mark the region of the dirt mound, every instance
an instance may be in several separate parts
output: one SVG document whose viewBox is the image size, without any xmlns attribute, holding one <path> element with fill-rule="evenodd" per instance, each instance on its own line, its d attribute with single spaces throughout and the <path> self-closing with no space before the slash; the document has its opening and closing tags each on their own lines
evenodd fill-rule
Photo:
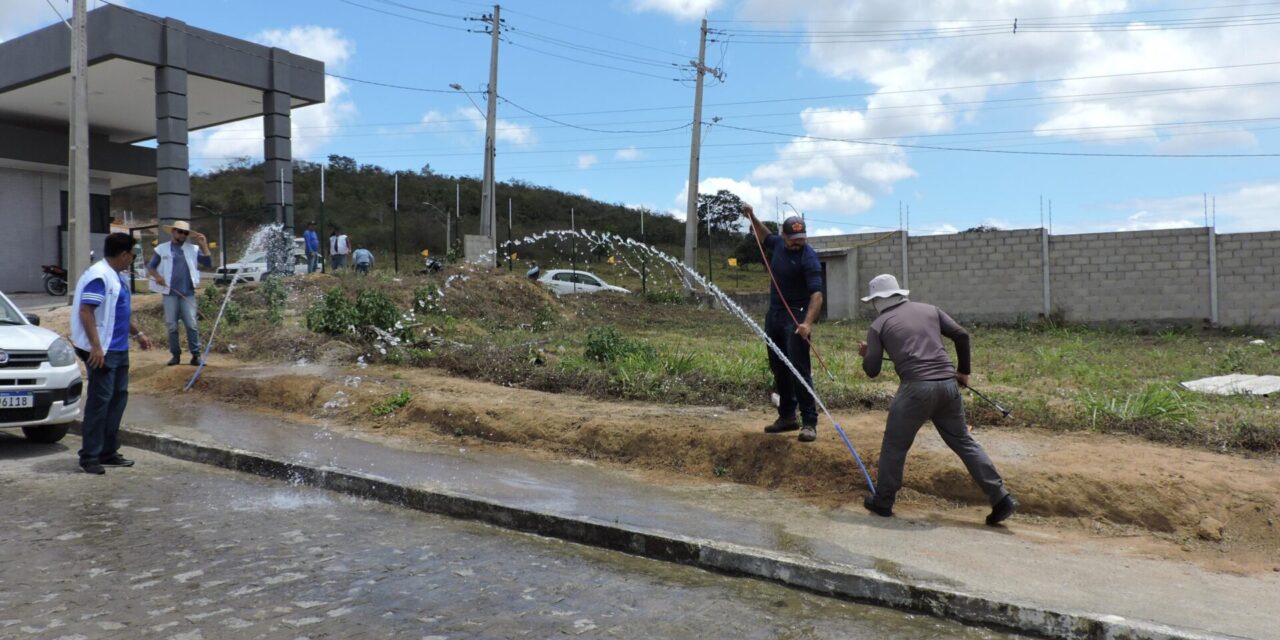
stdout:
<svg viewBox="0 0 1280 640">
<path fill-rule="evenodd" d="M 793 435 L 767 436 L 760 429 L 771 417 L 764 412 L 600 401 L 584 397 L 519 389 L 460 379 L 433 371 L 375 368 L 344 372 L 248 365 L 231 369 L 210 366 L 196 389 L 201 395 L 258 409 L 341 421 L 356 427 L 430 441 L 463 439 L 612 462 L 710 480 L 717 478 L 783 490 L 826 505 L 848 504 L 866 494 L 862 479 L 835 430 L 823 422 L 816 444 L 800 444 Z M 1125 437 L 981 429 L 976 433 L 1023 504 L 1022 513 L 1043 518 L 1052 525 L 1129 535 L 1150 533 L 1196 557 L 1240 572 L 1280 567 L 1280 462 L 1162 446 Z M 985 501 L 954 456 L 927 427 L 909 458 L 901 510 L 944 514 L 956 507 L 975 514 Z M 874 411 L 837 416 L 873 472 L 885 414 Z M 181 386 L 191 373 L 139 363 L 135 388 L 160 392 Z M 411 400 L 385 417 L 375 417 L 369 408 L 406 389 Z M 1201 540 L 1196 531 L 1207 517 L 1224 524 L 1222 541 Z M 361 375 L 364 383 L 353 385 L 347 375 Z"/>
</svg>

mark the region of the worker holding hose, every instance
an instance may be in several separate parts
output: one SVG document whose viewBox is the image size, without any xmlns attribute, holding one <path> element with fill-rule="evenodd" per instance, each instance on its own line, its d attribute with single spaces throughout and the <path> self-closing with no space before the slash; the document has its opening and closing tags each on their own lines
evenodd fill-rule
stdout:
<svg viewBox="0 0 1280 640">
<path fill-rule="evenodd" d="M 897 491 L 901 488 L 906 456 L 919 429 L 927 419 L 932 421 L 942 439 L 962 460 L 974 481 L 986 495 L 993 508 L 986 520 L 988 525 L 996 525 L 1011 516 L 1019 505 L 1004 486 L 1003 480 L 982 447 L 969 433 L 959 386 L 968 386 L 970 370 L 970 341 L 968 333 L 945 312 L 931 305 L 909 301 L 909 291 L 900 288 L 894 275 L 882 273 L 869 282 L 870 295 L 861 300 L 873 304 L 878 314 L 868 330 L 867 341 L 858 343 L 865 373 L 873 378 L 879 375 L 886 350 L 900 378 L 900 385 L 890 408 L 878 464 L 877 487 L 873 495 L 864 499 L 864 507 L 879 516 L 890 517 Z M 956 348 L 958 365 L 953 365 L 942 341 L 943 336 L 952 339 Z"/>
<path fill-rule="evenodd" d="M 804 385 L 799 383 L 783 361 L 771 350 L 767 350 L 778 398 L 778 418 L 763 430 L 768 434 L 799 430 L 799 442 L 813 442 L 816 438 L 817 416 L 816 401 L 806 388 L 812 389 L 811 364 L 809 350 L 812 328 L 818 318 L 824 301 L 821 263 L 814 249 L 806 244 L 806 222 L 796 215 L 783 222 L 780 234 L 773 234 L 756 218 L 752 206 L 744 204 L 742 210 L 757 237 L 771 256 L 767 264 L 773 283 L 764 327 L 769 339 L 779 347 L 804 379 Z M 796 417 L 797 407 L 800 413 L 800 422 Z"/>
</svg>

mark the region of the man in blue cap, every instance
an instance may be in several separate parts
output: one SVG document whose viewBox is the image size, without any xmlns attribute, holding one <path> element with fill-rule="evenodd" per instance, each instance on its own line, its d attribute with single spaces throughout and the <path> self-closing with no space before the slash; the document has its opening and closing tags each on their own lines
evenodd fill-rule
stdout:
<svg viewBox="0 0 1280 640">
<path fill-rule="evenodd" d="M 817 411 L 815 397 L 805 388 L 812 389 L 809 343 L 813 325 L 817 321 L 824 301 L 823 292 L 822 266 L 814 249 L 806 244 L 806 222 L 797 215 L 786 219 L 781 228 L 781 234 L 773 234 L 756 218 L 752 206 L 744 204 L 742 210 L 770 257 L 769 267 L 774 280 L 765 321 L 765 333 L 784 353 L 803 379 L 803 385 L 775 352 L 768 350 L 769 361 L 779 398 L 777 419 L 763 430 L 770 434 L 800 430 L 799 442 L 812 442 L 816 439 Z M 797 406 L 800 412 L 800 422 L 796 417 Z"/>
</svg>

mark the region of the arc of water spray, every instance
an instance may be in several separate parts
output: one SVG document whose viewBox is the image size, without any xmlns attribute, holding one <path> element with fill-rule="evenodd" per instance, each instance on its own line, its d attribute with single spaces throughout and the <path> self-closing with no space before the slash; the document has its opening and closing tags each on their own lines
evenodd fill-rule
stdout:
<svg viewBox="0 0 1280 640">
<path fill-rule="evenodd" d="M 783 351 L 772 341 L 764 330 L 735 302 L 715 285 L 706 281 L 700 274 L 686 267 L 678 260 L 646 244 L 607 232 L 597 233 L 587 230 L 571 230 L 549 231 L 526 237 L 521 243 L 529 241 L 535 242 L 553 236 L 560 239 L 567 235 L 576 235 L 593 242 L 612 245 L 616 242 L 647 253 L 671 266 L 687 284 L 696 284 L 715 297 L 728 310 L 751 329 L 786 366 L 803 388 L 810 393 L 825 416 L 830 420 L 853 457 L 864 478 L 866 484 L 873 497 L 876 492 L 875 486 L 862 460 L 848 436 L 810 383 L 806 381 Z M 491 250 L 473 261 L 468 261 L 474 264 L 487 264 L 496 250 Z"/>
</svg>

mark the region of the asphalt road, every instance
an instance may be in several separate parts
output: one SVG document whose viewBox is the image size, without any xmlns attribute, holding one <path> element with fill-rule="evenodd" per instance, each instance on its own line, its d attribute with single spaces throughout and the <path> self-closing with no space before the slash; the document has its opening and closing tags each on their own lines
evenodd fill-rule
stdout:
<svg viewBox="0 0 1280 640">
<path fill-rule="evenodd" d="M 814 596 L 756 580 L 732 577 L 344 497 L 132 450 L 139 465 L 95 477 L 77 471 L 74 453 L 80 442 L 71 436 L 59 445 L 36 445 L 0 432 L 0 638 L 540 638 L 564 636 L 641 638 L 1003 638 L 1011 636 L 925 617 Z"/>
</svg>

